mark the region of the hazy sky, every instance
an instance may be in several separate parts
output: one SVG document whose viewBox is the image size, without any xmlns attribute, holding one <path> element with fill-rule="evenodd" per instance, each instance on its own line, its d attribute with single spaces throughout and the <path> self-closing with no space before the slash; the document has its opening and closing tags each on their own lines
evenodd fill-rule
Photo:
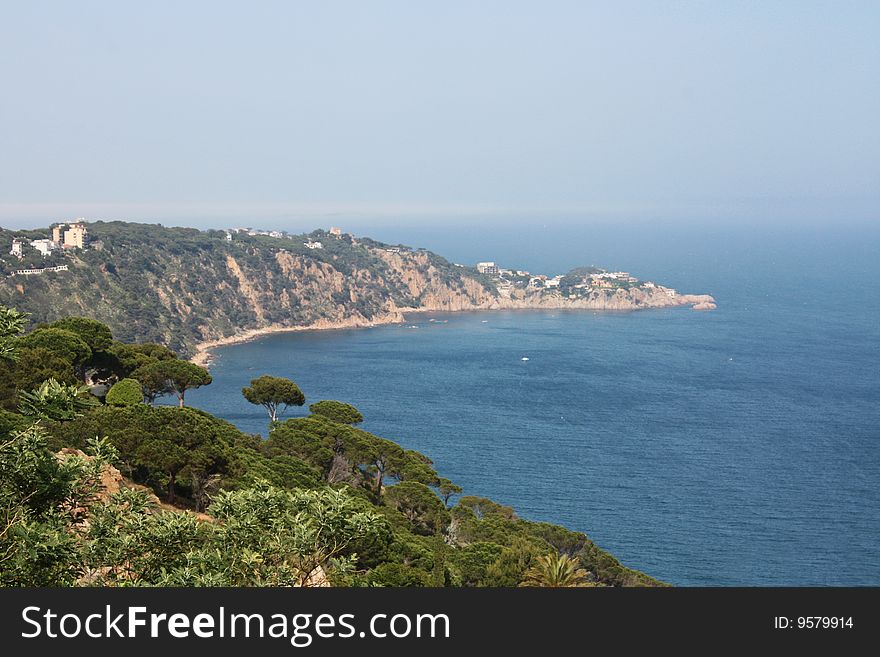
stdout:
<svg viewBox="0 0 880 657">
<path fill-rule="evenodd" d="M 425 222 L 431 217 L 513 216 L 654 217 L 661 219 L 880 219 L 880 2 L 538 2 L 488 1 L 212 2 L 3 2 L 0 15 L 0 222 L 22 226 L 64 217 L 149 219 L 216 226 L 238 217 L 254 225 L 324 224 L 324 216 L 355 222 L 372 216 Z"/>
</svg>

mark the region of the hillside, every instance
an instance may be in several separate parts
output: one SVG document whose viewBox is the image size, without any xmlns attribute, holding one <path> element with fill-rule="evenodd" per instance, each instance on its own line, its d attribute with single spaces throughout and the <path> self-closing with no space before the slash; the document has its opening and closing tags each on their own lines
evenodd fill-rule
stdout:
<svg viewBox="0 0 880 657">
<path fill-rule="evenodd" d="M 661 582 L 627 567 L 582 534 L 554 525 L 520 519 L 513 509 L 473 495 L 439 474 L 428 456 L 357 427 L 365 420 L 357 408 L 336 400 L 314 400 L 306 417 L 284 418 L 275 412 L 306 404 L 306 395 L 292 380 L 260 376 L 241 394 L 267 410 L 268 438 L 243 433 L 230 422 L 185 405 L 183 391 L 212 383 L 208 372 L 157 345 L 118 343 L 107 326 L 89 319 L 65 317 L 55 325 L 22 334 L 24 319 L 15 309 L 0 308 L 0 586 L 519 586 L 561 587 L 658 586 Z M 96 371 L 112 386 L 99 397 L 95 386 L 86 385 Z M 157 396 L 178 395 L 179 406 L 153 405 Z"/>
<path fill-rule="evenodd" d="M 44 259 L 26 245 L 22 261 L 7 252 L 13 238 L 45 239 L 49 230 L 27 231 L 0 230 L 0 244 L 5 245 L 0 260 L 0 303 L 30 313 L 33 324 L 71 315 L 92 317 L 107 324 L 122 341 L 160 342 L 183 354 L 193 354 L 198 344 L 268 328 L 358 326 L 402 321 L 402 312 L 410 310 L 453 311 L 484 308 L 582 308 L 624 310 L 637 308 L 712 302 L 711 297 L 669 297 L 659 290 L 633 286 L 596 290 L 542 290 L 479 273 L 476 269 L 455 265 L 430 251 L 386 244 L 345 234 L 336 237 L 324 231 L 281 237 L 235 233 L 230 242 L 225 232 L 120 222 L 89 222 L 90 248 L 58 251 Z M 9 275 L 26 267 L 47 267 L 67 264 L 67 271 L 48 271 L 32 275 Z M 322 248 L 308 248 L 305 242 L 319 241 Z"/>
</svg>

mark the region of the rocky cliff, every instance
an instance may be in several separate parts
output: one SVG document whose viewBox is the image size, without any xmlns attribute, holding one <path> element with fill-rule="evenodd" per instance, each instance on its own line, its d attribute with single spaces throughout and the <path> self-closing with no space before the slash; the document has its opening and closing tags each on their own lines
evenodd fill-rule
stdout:
<svg viewBox="0 0 880 657">
<path fill-rule="evenodd" d="M 31 275 L 16 274 L 16 261 L 5 255 L 0 263 L 6 275 L 0 282 L 0 303 L 31 313 L 34 324 L 70 315 L 90 316 L 108 324 L 119 340 L 160 342 L 189 355 L 202 343 L 217 343 L 270 330 L 363 326 L 402 321 L 402 312 L 414 310 L 450 311 L 517 308 L 571 308 L 618 310 L 687 305 L 703 309 L 714 307 L 711 296 L 667 296 L 661 290 L 641 288 L 593 291 L 574 299 L 555 290 L 499 289 L 494 281 L 469 268 L 454 265 L 436 254 L 344 235 L 338 237 L 319 231 L 309 235 L 280 238 L 235 234 L 229 242 L 225 233 L 117 222 L 89 224 L 90 237 L 101 249 L 72 250 L 54 258 L 69 266 L 69 270 Z M 0 231 L 2 244 L 14 237 L 34 238 L 39 231 Z M 320 240 L 323 248 L 306 248 L 304 241 Z"/>
</svg>

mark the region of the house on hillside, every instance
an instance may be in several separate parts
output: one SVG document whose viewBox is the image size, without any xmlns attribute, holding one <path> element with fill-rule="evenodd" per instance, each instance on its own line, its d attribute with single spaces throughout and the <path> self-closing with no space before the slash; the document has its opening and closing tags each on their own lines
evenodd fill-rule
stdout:
<svg viewBox="0 0 880 657">
<path fill-rule="evenodd" d="M 37 250 L 44 257 L 50 255 L 57 247 L 56 243 L 50 239 L 37 239 L 30 242 L 31 246 Z"/>
</svg>

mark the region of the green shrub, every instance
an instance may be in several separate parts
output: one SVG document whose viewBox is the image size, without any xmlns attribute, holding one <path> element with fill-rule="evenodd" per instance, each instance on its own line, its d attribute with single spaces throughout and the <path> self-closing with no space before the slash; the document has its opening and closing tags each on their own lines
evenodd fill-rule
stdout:
<svg viewBox="0 0 880 657">
<path fill-rule="evenodd" d="M 129 378 L 124 378 L 111 387 L 106 396 L 106 404 L 113 406 L 132 406 L 143 403 L 144 399 L 141 384 L 136 380 Z"/>
<path fill-rule="evenodd" d="M 382 563 L 367 574 L 365 578 L 365 585 L 370 586 L 393 587 L 427 587 L 432 585 L 431 574 L 423 570 L 402 564 L 394 563 Z"/>
</svg>

